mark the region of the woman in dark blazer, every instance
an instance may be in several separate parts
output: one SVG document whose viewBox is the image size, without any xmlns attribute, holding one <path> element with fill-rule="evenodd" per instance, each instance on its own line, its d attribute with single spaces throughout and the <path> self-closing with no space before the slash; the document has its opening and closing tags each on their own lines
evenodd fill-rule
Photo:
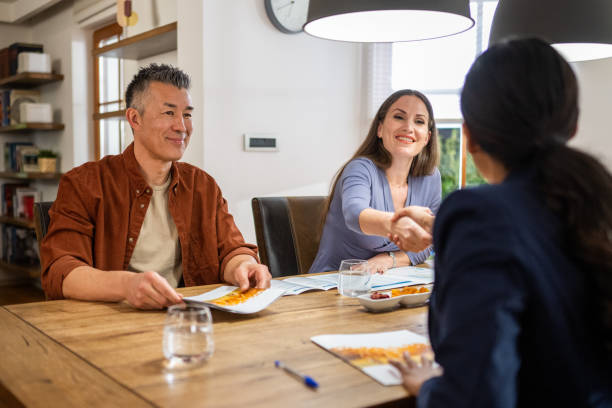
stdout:
<svg viewBox="0 0 612 408">
<path fill-rule="evenodd" d="M 429 329 L 431 343 L 440 368 L 426 360 L 420 366 L 408 359 L 396 365 L 402 373 L 405 387 L 418 398 L 418 407 L 612 407 L 611 319 L 612 311 L 612 175 L 591 156 L 568 147 L 565 143 L 576 133 L 578 113 L 578 89 L 575 76 L 567 62 L 549 45 L 538 39 L 524 39 L 493 46 L 478 58 L 467 75 L 461 98 L 467 146 L 479 170 L 491 185 L 455 192 L 442 203 L 434 226 L 435 284 L 430 304 Z"/>
</svg>

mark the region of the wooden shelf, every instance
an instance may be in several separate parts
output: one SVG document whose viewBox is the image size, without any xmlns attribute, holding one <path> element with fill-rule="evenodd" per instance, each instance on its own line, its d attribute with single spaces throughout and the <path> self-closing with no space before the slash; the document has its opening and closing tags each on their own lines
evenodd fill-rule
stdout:
<svg viewBox="0 0 612 408">
<path fill-rule="evenodd" d="M 0 171 L 0 178 L 17 179 L 25 179 L 48 180 L 59 180 L 63 174 L 63 173 L 34 172 L 27 172 L 29 173 L 21 172 L 10 172 Z"/>
<path fill-rule="evenodd" d="M 0 260 L 0 268 L 8 271 L 15 272 L 23 273 L 28 275 L 32 278 L 39 278 L 41 274 L 40 267 L 34 266 L 25 266 L 14 264 L 8 263 L 4 261 Z"/>
<path fill-rule="evenodd" d="M 0 214 L 0 223 L 13 225 L 25 228 L 34 229 L 35 227 L 34 221 L 24 218 L 16 218 L 8 216 L 1 216 Z"/>
<path fill-rule="evenodd" d="M 40 73 L 22 73 L 0 79 L 0 87 L 7 88 L 30 88 L 46 84 L 63 80 L 64 76 L 60 74 Z"/>
<path fill-rule="evenodd" d="M 47 123 L 31 122 L 26 123 L 22 123 L 8 126 L 0 127 L 0 132 L 13 132 L 18 133 L 22 132 L 43 131 L 53 131 L 62 130 L 66 127 L 61 123 Z"/>
<path fill-rule="evenodd" d="M 112 44 L 99 48 L 93 50 L 93 55 L 99 57 L 110 57 L 134 60 L 139 60 L 166 52 L 172 51 L 177 49 L 177 23 L 174 22 L 134 36 L 124 39 Z"/>
<path fill-rule="evenodd" d="M 114 119 L 125 119 L 125 114 L 126 110 L 119 110 L 117 111 L 113 111 L 101 113 L 94 113 L 93 118 L 95 119 L 93 120 Z"/>
</svg>

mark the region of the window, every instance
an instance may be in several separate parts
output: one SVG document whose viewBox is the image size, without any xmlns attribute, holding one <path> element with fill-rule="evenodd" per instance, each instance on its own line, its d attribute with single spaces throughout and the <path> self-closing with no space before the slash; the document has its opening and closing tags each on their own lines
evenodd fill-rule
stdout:
<svg viewBox="0 0 612 408">
<path fill-rule="evenodd" d="M 476 57 L 487 48 L 491 24 L 498 0 L 471 0 L 470 4 L 471 14 L 476 22 L 475 27 L 461 34 L 434 40 L 388 44 L 372 44 L 367 52 L 370 87 L 370 112 L 371 116 L 388 95 L 396 90 L 408 88 L 418 90 L 426 94 L 432 103 L 439 131 L 441 157 L 440 170 L 442 174 L 444 196 L 459 187 L 480 184 L 484 181 L 477 172 L 470 156 L 466 154 L 464 141 L 461 134 L 461 114 L 459 104 L 459 98 L 465 75 Z"/>
<path fill-rule="evenodd" d="M 114 57 L 102 57 L 94 56 L 94 146 L 96 160 L 106 155 L 120 153 L 125 143 L 125 127 L 122 119 L 125 111 L 125 104 L 123 100 L 123 59 Z M 123 32 L 122 27 L 115 23 L 95 31 L 93 35 L 94 43 L 94 49 L 104 47 L 119 41 Z"/>
</svg>

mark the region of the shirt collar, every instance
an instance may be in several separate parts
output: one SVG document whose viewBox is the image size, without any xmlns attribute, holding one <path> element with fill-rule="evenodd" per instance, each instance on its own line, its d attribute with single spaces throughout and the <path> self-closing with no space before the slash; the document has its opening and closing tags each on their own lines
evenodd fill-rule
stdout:
<svg viewBox="0 0 612 408">
<path fill-rule="evenodd" d="M 149 186 L 142 175 L 140 167 L 135 157 L 134 150 L 134 143 L 132 142 L 124 151 L 121 155 L 123 159 L 130 181 L 138 196 L 145 193 L 146 190 Z M 172 162 L 171 169 L 171 180 L 169 188 L 171 192 L 175 190 L 180 181 L 180 176 L 176 162 Z"/>
</svg>

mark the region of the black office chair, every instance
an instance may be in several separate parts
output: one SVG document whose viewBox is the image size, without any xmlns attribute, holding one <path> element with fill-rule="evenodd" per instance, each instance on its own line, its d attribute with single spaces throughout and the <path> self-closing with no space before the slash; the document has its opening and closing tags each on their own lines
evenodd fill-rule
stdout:
<svg viewBox="0 0 612 408">
<path fill-rule="evenodd" d="M 38 245 L 40 251 L 40 244 L 47 232 L 50 220 L 48 212 L 53 203 L 52 201 L 48 202 L 34 202 L 34 209 L 35 229 Z"/>
<path fill-rule="evenodd" d="M 252 199 L 252 207 L 260 258 L 263 263 L 268 266 L 273 277 L 286 276 L 307 273 L 314 260 L 318 249 L 322 224 L 322 217 L 327 197 L 323 196 L 306 196 L 302 197 L 257 197 Z"/>
</svg>

